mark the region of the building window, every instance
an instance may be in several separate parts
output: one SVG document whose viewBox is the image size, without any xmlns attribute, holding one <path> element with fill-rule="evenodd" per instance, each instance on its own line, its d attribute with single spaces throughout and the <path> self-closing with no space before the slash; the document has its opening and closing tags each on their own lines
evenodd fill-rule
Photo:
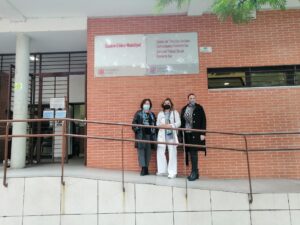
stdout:
<svg viewBox="0 0 300 225">
<path fill-rule="evenodd" d="M 300 85 L 300 65 L 293 65 L 289 66 L 280 66 L 260 67 L 256 67 L 222 68 L 207 68 L 208 80 L 208 89 L 221 88 L 232 88 L 255 87 L 259 87 L 282 86 L 289 86 Z"/>
<path fill-rule="evenodd" d="M 295 85 L 300 85 L 300 71 L 297 71 L 295 74 Z"/>
</svg>

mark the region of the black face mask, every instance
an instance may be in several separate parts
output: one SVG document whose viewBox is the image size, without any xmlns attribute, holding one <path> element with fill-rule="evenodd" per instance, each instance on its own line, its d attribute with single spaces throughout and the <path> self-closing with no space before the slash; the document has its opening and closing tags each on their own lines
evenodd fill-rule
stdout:
<svg viewBox="0 0 300 225">
<path fill-rule="evenodd" d="M 164 110 L 167 110 L 171 108 L 171 106 L 167 104 L 168 105 L 163 105 Z"/>
</svg>

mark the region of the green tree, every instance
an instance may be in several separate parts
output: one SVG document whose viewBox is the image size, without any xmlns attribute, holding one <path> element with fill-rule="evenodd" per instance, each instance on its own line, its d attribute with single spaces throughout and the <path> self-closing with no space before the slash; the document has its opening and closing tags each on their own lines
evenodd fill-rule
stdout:
<svg viewBox="0 0 300 225">
<path fill-rule="evenodd" d="M 284 10 L 286 5 L 286 0 L 214 0 L 212 8 L 212 12 L 216 14 L 220 20 L 224 21 L 230 17 L 235 23 L 239 23 L 248 22 L 251 18 L 254 12 L 262 8 L 262 6 L 267 5 L 271 6 L 272 9 L 279 9 Z M 188 4 L 190 0 L 157 0 L 157 9 L 160 11 L 164 9 L 168 5 L 172 3 L 176 3 L 178 8 L 181 8 L 184 4 Z M 201 0 L 206 1 L 208 0 Z"/>
</svg>

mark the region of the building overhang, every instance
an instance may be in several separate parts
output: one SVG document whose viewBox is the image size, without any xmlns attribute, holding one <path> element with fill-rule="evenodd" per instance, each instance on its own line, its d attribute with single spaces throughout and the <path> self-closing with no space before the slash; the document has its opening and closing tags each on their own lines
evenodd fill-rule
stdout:
<svg viewBox="0 0 300 225">
<path fill-rule="evenodd" d="M 37 52 L 54 51 L 79 51 L 86 50 L 87 22 L 88 18 L 110 17 L 114 18 L 121 17 L 144 16 L 159 16 L 176 15 L 199 16 L 205 13 L 210 13 L 214 0 L 192 0 L 179 9 L 175 3 L 167 7 L 159 13 L 156 9 L 156 0 L 149 0 L 145 1 L 137 0 L 112 0 L 108 1 L 104 0 L 89 0 L 88 2 L 84 0 L 38 0 L 0 0 L 0 53 L 15 53 L 15 45 L 16 33 L 22 32 L 27 34 L 32 39 L 31 44 L 31 51 Z M 287 0 L 287 9 L 300 8 L 300 4 L 299 0 Z M 267 5 L 264 10 L 271 9 Z"/>
</svg>

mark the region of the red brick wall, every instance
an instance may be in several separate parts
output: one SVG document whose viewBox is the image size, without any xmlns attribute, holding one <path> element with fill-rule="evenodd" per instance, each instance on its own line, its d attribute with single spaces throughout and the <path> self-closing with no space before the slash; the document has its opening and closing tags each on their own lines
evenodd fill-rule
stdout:
<svg viewBox="0 0 300 225">
<path fill-rule="evenodd" d="M 257 14 L 257 19 L 248 24 L 238 25 L 229 22 L 221 23 L 214 15 L 205 15 L 198 17 L 176 16 L 152 17 L 112 18 L 96 18 L 88 20 L 88 119 L 106 121 L 131 123 L 132 118 L 143 98 L 151 98 L 154 104 L 153 110 L 156 114 L 160 109 L 160 102 L 167 97 L 172 98 L 178 111 L 186 102 L 187 93 L 194 92 L 197 96 L 198 100 L 204 107 L 207 115 L 208 125 L 208 130 L 242 132 L 287 131 L 300 131 L 300 88 L 296 87 L 266 88 L 257 88 L 241 90 L 208 90 L 206 69 L 210 67 L 232 67 L 300 64 L 300 10 L 261 12 Z M 194 75 L 160 76 L 150 77 L 130 77 L 94 78 L 94 37 L 98 35 L 133 34 L 166 33 L 171 32 L 198 32 L 199 46 L 210 46 L 214 49 L 212 54 L 199 54 L 200 68 L 200 74 Z M 250 153 L 251 172 L 254 177 L 300 177 L 300 154 L 293 152 L 283 153 Z M 244 154 L 239 152 L 232 152 L 209 149 L 207 157 L 200 156 L 200 170 L 201 176 L 210 177 L 223 177 L 228 178 L 245 177 L 247 173 L 246 158 Z M 88 140 L 87 161 L 89 167 L 109 168 L 120 169 L 121 163 L 121 143 L 108 141 Z M 249 137 L 249 148 L 300 147 L 300 135 L 289 137 Z M 223 146 L 237 148 L 244 148 L 243 138 L 237 137 L 232 137 L 209 134 L 207 138 L 207 146 Z M 132 143 L 124 143 L 125 167 L 128 170 L 138 171 L 137 155 Z M 87 134 L 94 135 L 106 135 L 120 138 L 120 128 L 110 129 L 106 126 L 99 126 L 89 125 Z M 178 156 L 179 173 L 184 173 L 183 164 L 183 154 L 179 151 Z M 155 172 L 156 166 L 156 158 L 154 152 L 151 161 L 151 172 Z M 124 128 L 125 137 L 133 138 L 133 134 L 129 128 Z"/>
</svg>

